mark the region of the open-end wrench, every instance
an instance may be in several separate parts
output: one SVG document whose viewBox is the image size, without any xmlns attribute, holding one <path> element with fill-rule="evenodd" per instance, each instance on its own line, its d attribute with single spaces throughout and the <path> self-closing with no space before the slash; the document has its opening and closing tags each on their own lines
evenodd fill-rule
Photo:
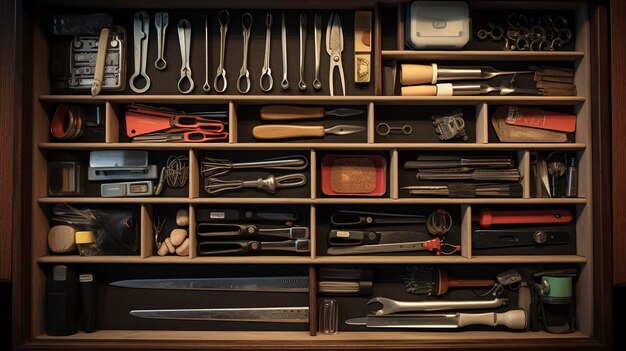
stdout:
<svg viewBox="0 0 626 351">
<path fill-rule="evenodd" d="M 134 17 L 134 57 L 135 71 L 130 80 L 130 88 L 136 93 L 144 93 L 150 88 L 150 79 L 146 72 L 147 60 L 147 54 L 149 34 L 149 14 L 145 11 L 138 11 Z M 137 88 L 135 84 L 136 79 L 140 77 L 140 76 L 144 78 L 146 82 L 144 88 Z"/>
</svg>

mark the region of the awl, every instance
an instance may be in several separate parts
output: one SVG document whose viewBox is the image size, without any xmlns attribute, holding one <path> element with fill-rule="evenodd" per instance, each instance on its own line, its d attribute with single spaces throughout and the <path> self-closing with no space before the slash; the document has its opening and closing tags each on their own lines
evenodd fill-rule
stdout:
<svg viewBox="0 0 626 351">
<path fill-rule="evenodd" d="M 284 105 L 269 105 L 261 108 L 260 113 L 261 119 L 266 120 L 284 120 L 311 119 L 322 118 L 326 116 L 345 117 L 358 115 L 364 113 L 365 110 L 349 108 L 338 108 L 331 110 L 327 110 L 323 107 L 308 107 Z"/>
<path fill-rule="evenodd" d="M 366 130 L 365 126 L 351 125 L 339 125 L 329 128 L 325 128 L 320 126 L 281 125 L 263 125 L 255 126 L 252 131 L 253 135 L 256 139 L 278 139 L 301 138 L 313 137 L 322 138 L 327 134 L 342 135 L 347 135 L 361 132 Z"/>
<path fill-rule="evenodd" d="M 360 318 L 349 319 L 345 323 L 349 325 L 363 326 L 375 328 L 460 328 L 471 325 L 501 326 L 505 326 L 511 329 L 526 329 L 526 312 L 520 309 L 499 313 L 494 312 L 484 313 L 426 314 L 411 314 L 380 316 L 368 316 Z"/>
<path fill-rule="evenodd" d="M 197 320 L 213 321 L 211 320 L 224 321 L 254 322 L 289 323 L 309 323 L 309 307 L 267 307 L 265 308 L 230 308 L 208 309 L 172 309 L 150 310 L 131 310 L 129 314 L 136 317 L 151 319 Z"/>
</svg>

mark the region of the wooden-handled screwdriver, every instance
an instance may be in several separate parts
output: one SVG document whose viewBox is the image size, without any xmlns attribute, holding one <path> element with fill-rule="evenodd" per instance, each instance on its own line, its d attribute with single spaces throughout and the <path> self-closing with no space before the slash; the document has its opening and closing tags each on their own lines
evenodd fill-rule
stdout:
<svg viewBox="0 0 626 351">
<path fill-rule="evenodd" d="M 362 126 L 354 125 L 339 125 L 329 128 L 325 128 L 322 126 L 310 126 L 288 125 L 260 125 L 254 127 L 252 132 L 254 137 L 258 139 L 278 139 L 303 138 L 312 137 L 321 138 L 325 136 L 325 134 L 346 135 L 364 131 L 366 128 Z"/>
<path fill-rule="evenodd" d="M 308 119 L 313 119 L 322 118 L 326 116 L 347 117 L 362 114 L 364 110 L 349 108 L 339 108 L 331 110 L 327 110 L 323 107 L 308 107 L 284 105 L 269 105 L 261 108 L 260 115 L 262 120 L 285 120 Z"/>
</svg>

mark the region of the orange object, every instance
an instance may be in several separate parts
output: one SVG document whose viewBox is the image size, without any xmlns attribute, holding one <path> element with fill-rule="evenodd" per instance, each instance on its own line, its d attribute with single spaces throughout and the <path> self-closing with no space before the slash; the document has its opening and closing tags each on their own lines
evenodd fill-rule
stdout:
<svg viewBox="0 0 626 351">
<path fill-rule="evenodd" d="M 562 224 L 571 222 L 573 218 L 572 213 L 567 210 L 526 210 L 504 211 L 492 211 L 488 208 L 481 208 L 478 214 L 472 216 L 472 220 L 479 222 L 480 226 L 485 228 L 492 225 L 509 224 Z"/>
<path fill-rule="evenodd" d="M 521 107 L 507 106 L 502 106 L 497 109 L 493 117 L 504 117 L 505 123 L 511 125 L 557 131 L 570 133 L 576 131 L 576 116 L 572 114 L 561 113 Z"/>
</svg>

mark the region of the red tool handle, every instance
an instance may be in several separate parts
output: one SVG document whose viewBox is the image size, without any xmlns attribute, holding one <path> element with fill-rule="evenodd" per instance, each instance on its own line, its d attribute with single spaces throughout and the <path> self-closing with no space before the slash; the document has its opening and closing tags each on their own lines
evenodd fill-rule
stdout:
<svg viewBox="0 0 626 351">
<path fill-rule="evenodd" d="M 442 295 L 446 293 L 450 287 L 490 287 L 494 286 L 496 282 L 493 280 L 487 280 L 457 279 L 449 279 L 447 271 L 439 269 L 438 271 L 439 275 L 439 285 L 437 290 L 436 295 Z"/>
<path fill-rule="evenodd" d="M 488 208 L 481 208 L 480 212 L 476 215 L 471 216 L 473 221 L 478 221 L 481 227 L 485 228 L 492 225 L 507 224 L 560 224 L 572 222 L 573 217 L 571 212 L 567 210 L 527 210 L 505 211 L 492 211 Z"/>
<path fill-rule="evenodd" d="M 228 132 L 215 132 L 195 131 L 190 132 L 183 132 L 183 142 L 202 142 L 218 140 L 224 140 L 228 138 Z"/>
<path fill-rule="evenodd" d="M 172 117 L 171 125 L 174 127 L 187 128 L 201 128 L 207 130 L 218 132 L 222 132 L 224 129 L 224 124 L 220 121 L 216 120 L 206 119 L 202 117 L 189 115 L 177 115 Z"/>
</svg>

